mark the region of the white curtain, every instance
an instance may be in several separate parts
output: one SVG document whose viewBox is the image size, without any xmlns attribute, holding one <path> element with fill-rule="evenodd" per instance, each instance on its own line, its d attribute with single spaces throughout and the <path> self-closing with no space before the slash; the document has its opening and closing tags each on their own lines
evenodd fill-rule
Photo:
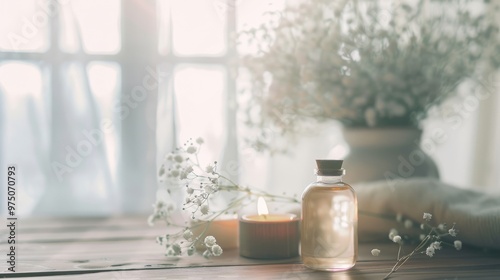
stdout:
<svg viewBox="0 0 500 280">
<path fill-rule="evenodd" d="M 25 36 L 21 18 L 34 19 L 33 14 L 45 16 L 47 20 L 39 22 L 33 20 L 31 32 L 36 32 L 37 41 L 27 36 L 24 52 L 2 41 L 0 55 L 0 83 L 2 151 L 1 166 L 16 164 L 19 171 L 18 182 L 18 215 L 86 215 L 97 216 L 125 213 L 147 213 L 151 208 L 156 189 L 156 111 L 158 89 L 166 84 L 166 80 L 159 76 L 156 59 L 157 49 L 156 32 L 143 32 L 156 29 L 156 16 L 155 1 L 75 1 L 24 2 L 2 10 L 3 18 L 8 18 L 7 14 L 15 14 L 7 22 L 10 28 L 0 28 L 6 38 L 21 29 L 20 36 Z M 120 27 L 127 31 L 122 35 Z M 5 199 L 4 192 L 0 198 Z"/>
<path fill-rule="evenodd" d="M 95 215 L 117 211 L 118 207 L 117 201 L 113 199 L 116 195 L 109 165 L 106 156 L 105 133 L 100 126 L 100 111 L 97 103 L 90 89 L 88 76 L 84 65 L 80 61 L 52 68 L 52 90 L 44 93 L 51 96 L 51 111 L 44 113 L 49 113 L 51 117 L 50 126 L 36 133 L 43 137 L 45 133 L 50 133 L 50 145 L 46 148 L 42 147 L 35 138 L 33 143 L 40 151 L 36 158 L 40 162 L 39 166 L 44 170 L 45 177 L 44 186 L 39 186 L 45 189 L 34 207 L 33 212 L 40 215 L 76 215 L 80 214 Z M 37 116 L 32 116 L 32 130 L 42 127 L 36 123 Z"/>
</svg>

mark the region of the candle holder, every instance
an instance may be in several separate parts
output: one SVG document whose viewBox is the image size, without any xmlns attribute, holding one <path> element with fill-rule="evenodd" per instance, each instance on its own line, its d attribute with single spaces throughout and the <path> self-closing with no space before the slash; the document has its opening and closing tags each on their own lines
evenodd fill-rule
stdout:
<svg viewBox="0 0 500 280">
<path fill-rule="evenodd" d="M 239 221 L 239 250 L 241 256 L 250 258 L 267 259 L 275 259 L 295 257 L 299 255 L 300 227 L 300 219 L 295 214 L 269 214 L 263 198 L 259 198 L 258 215 L 242 215 Z"/>
<path fill-rule="evenodd" d="M 299 220 L 296 215 L 290 214 L 286 215 L 270 215 L 268 220 L 263 220 L 261 215 L 242 216 L 239 222 L 240 234 L 239 233 L 240 255 L 249 258 L 268 259 L 290 258 L 298 256 L 298 250 L 300 237 L 299 230 Z"/>
</svg>

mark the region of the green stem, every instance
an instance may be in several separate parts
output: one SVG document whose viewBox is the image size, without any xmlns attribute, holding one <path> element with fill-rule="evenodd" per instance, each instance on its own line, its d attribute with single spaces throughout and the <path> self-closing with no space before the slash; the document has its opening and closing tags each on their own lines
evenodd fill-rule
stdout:
<svg viewBox="0 0 500 280">
<path fill-rule="evenodd" d="M 397 260 L 401 259 L 400 258 L 400 255 L 402 247 L 401 243 L 399 243 L 398 253 L 397 256 Z"/>
<path fill-rule="evenodd" d="M 228 207 L 227 207 L 223 210 L 220 211 L 214 215 L 210 217 L 210 219 L 203 224 L 205 224 L 205 228 L 203 230 L 195 239 L 191 244 L 192 245 L 196 244 L 196 243 L 200 242 L 200 237 L 204 236 L 204 235 L 208 229 L 212 221 L 213 221 L 218 217 L 224 213 L 239 205 L 240 202 L 246 198 L 244 197 L 242 197 L 238 199 L 231 202 Z M 194 225 L 196 226 L 191 226 L 190 229 L 192 229 L 199 226 L 200 225 Z"/>
<path fill-rule="evenodd" d="M 253 190 L 249 188 L 244 188 L 237 185 L 222 185 L 224 186 L 219 186 L 219 190 L 224 191 L 235 191 L 243 193 L 247 193 L 250 196 L 261 196 L 273 199 L 278 199 L 282 200 L 286 202 L 298 203 L 301 202 L 297 199 L 292 197 L 271 194 L 264 191 Z"/>
</svg>

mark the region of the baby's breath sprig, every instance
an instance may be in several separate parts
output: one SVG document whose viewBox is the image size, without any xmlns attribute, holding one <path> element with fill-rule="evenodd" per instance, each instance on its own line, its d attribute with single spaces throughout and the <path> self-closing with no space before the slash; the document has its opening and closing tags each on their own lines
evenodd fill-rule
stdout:
<svg viewBox="0 0 500 280">
<path fill-rule="evenodd" d="M 461 250 L 462 246 L 462 242 L 460 240 L 456 240 L 451 244 L 443 240 L 444 237 L 456 237 L 458 233 L 454 222 L 452 227 L 448 228 L 446 224 L 440 224 L 436 227 L 429 225 L 429 222 L 432 218 L 432 214 L 428 213 L 424 213 L 423 216 L 424 223 L 420 224 L 420 229 L 425 232 L 429 232 L 426 234 L 420 234 L 419 239 L 420 241 L 413 251 L 401 257 L 402 248 L 404 241 L 397 229 L 390 229 L 388 238 L 399 246 L 395 265 L 393 266 L 391 270 L 383 279 L 387 279 L 403 265 L 413 256 L 418 253 L 425 254 L 432 258 L 437 251 L 442 249 L 442 245 L 448 245 L 455 248 L 457 250 Z M 413 227 L 413 222 L 408 219 L 403 221 L 402 215 L 398 214 L 395 219 L 407 228 Z M 379 249 L 373 249 L 370 253 L 374 256 L 379 256 L 381 252 Z"/>
<path fill-rule="evenodd" d="M 201 247 L 206 248 L 202 255 L 207 258 L 221 255 L 223 250 L 213 236 L 204 237 L 212 221 L 224 214 L 235 214 L 242 208 L 254 202 L 256 198 L 263 197 L 272 201 L 281 202 L 300 203 L 297 198 L 284 195 L 276 195 L 260 190 L 238 184 L 218 170 L 219 164 L 215 161 L 207 165 L 201 165 L 198 156 L 204 141 L 202 138 L 190 139 L 183 145 L 167 155 L 159 170 L 158 176 L 161 184 L 160 188 L 166 191 L 167 197 L 159 197 L 153 207 L 153 214 L 148 218 L 148 223 L 152 225 L 159 220 L 164 221 L 168 226 L 181 228 L 176 233 L 158 237 L 156 242 L 166 247 L 166 256 L 180 256 L 186 252 L 188 256 L 193 255 L 197 248 Z M 186 221 L 182 226 L 174 221 L 175 215 L 181 216 L 176 211 L 175 203 L 169 202 L 174 192 L 183 192 L 182 212 L 188 215 L 192 221 L 205 221 L 201 223 L 190 223 Z M 233 193 L 232 198 L 221 207 L 214 207 L 213 202 L 220 193 Z"/>
</svg>

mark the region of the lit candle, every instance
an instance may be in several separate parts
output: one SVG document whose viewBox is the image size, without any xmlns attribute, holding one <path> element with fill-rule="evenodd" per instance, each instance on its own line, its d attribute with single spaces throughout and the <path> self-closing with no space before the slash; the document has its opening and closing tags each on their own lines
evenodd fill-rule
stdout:
<svg viewBox="0 0 500 280">
<path fill-rule="evenodd" d="M 298 250 L 300 237 L 299 230 L 299 218 L 293 214 L 269 214 L 266 203 L 261 196 L 258 201 L 258 215 L 246 215 L 242 216 L 239 222 L 239 237 L 240 255 L 246 257 L 252 258 L 267 259 L 288 258 L 298 256 Z"/>
</svg>

